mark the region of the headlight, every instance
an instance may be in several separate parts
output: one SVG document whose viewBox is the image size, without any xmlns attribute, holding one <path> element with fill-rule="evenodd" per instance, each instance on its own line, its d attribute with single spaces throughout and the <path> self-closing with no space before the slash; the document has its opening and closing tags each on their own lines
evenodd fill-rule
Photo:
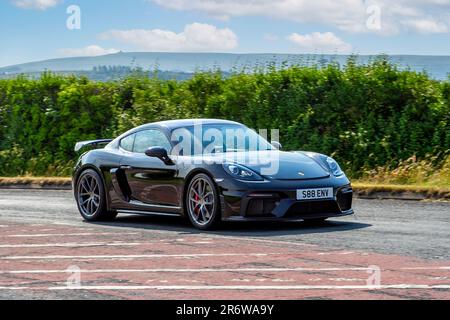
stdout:
<svg viewBox="0 0 450 320">
<path fill-rule="evenodd" d="M 333 159 L 330 157 L 323 156 L 322 159 L 329 169 L 332 174 L 337 177 L 344 175 L 344 173 L 337 162 Z"/>
<path fill-rule="evenodd" d="M 261 181 L 264 179 L 251 170 L 241 165 L 225 163 L 223 166 L 225 170 L 226 171 L 232 176 L 236 178 L 241 180 L 254 181 Z"/>
</svg>

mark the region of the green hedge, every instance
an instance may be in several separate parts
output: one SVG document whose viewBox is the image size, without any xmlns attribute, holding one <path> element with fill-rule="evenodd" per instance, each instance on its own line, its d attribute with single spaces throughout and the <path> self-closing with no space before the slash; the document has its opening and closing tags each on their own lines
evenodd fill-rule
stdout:
<svg viewBox="0 0 450 320">
<path fill-rule="evenodd" d="M 237 72 L 224 78 L 219 72 L 197 73 L 192 79 L 184 81 L 162 80 L 140 76 L 132 76 L 120 81 L 110 82 L 94 82 L 82 77 L 67 77 L 45 74 L 39 79 L 19 78 L 0 81 L 0 176 L 29 175 L 69 175 L 76 155 L 72 149 L 77 141 L 95 138 L 109 138 L 137 125 L 158 120 L 198 117 L 223 118 L 242 122 L 253 128 L 280 129 L 282 143 L 286 149 L 315 151 L 333 155 L 355 178 L 364 170 L 389 165 L 395 166 L 398 162 L 415 155 L 421 160 L 431 155 L 443 160 L 450 147 L 450 83 L 435 81 L 425 74 L 399 70 L 381 57 L 366 66 L 357 65 L 351 58 L 346 66 L 330 65 L 323 67 L 291 67 L 281 70 L 269 67 L 251 72 Z"/>
</svg>

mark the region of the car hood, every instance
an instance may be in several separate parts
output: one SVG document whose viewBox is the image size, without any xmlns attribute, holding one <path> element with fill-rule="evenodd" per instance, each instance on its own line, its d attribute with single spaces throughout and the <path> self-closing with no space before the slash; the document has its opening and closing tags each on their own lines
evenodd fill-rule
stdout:
<svg viewBox="0 0 450 320">
<path fill-rule="evenodd" d="M 246 152 L 228 153 L 212 156 L 216 162 L 218 157 L 222 163 L 236 163 L 244 166 L 252 170 L 262 176 L 270 179 L 279 180 L 301 180 L 327 178 L 331 175 L 326 169 L 312 158 L 301 152 L 264 151 L 256 151 L 252 152 Z"/>
</svg>

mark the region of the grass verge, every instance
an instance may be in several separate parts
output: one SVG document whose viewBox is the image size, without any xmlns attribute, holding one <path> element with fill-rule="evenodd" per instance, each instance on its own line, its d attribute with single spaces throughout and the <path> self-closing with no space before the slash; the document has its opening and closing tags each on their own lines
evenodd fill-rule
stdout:
<svg viewBox="0 0 450 320">
<path fill-rule="evenodd" d="M 450 200 L 450 187 L 433 186 L 425 185 L 411 185 L 389 184 L 381 184 L 362 181 L 356 181 L 352 184 L 356 195 L 364 197 L 385 198 L 414 199 L 420 200 L 423 199 L 439 199 Z M 0 187 L 9 188 L 43 188 L 47 187 L 60 188 L 67 188 L 71 186 L 71 178 L 63 177 L 0 177 Z"/>
<path fill-rule="evenodd" d="M 4 187 L 33 186 L 45 186 L 62 187 L 66 187 L 71 186 L 71 178 L 63 177 L 0 177 L 0 187 Z"/>
<path fill-rule="evenodd" d="M 386 198 L 424 199 L 439 199 L 450 200 L 450 187 L 442 187 L 423 185 L 410 185 L 388 184 L 377 184 L 360 181 L 355 181 L 352 185 L 355 191 L 358 196 L 364 196 Z"/>
</svg>

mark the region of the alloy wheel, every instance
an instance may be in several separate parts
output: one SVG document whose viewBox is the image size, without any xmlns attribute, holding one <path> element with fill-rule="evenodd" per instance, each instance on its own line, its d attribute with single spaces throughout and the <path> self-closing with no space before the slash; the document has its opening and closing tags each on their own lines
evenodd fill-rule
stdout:
<svg viewBox="0 0 450 320">
<path fill-rule="evenodd" d="M 188 195 L 188 207 L 190 215 L 194 219 L 196 223 L 203 226 L 209 223 L 213 218 L 213 214 L 216 210 L 215 205 L 215 198 L 213 186 L 205 178 L 199 177 L 192 183 Z"/>
<path fill-rule="evenodd" d="M 100 205 L 100 191 L 99 184 L 96 178 L 93 175 L 87 174 L 81 178 L 81 180 L 79 183 L 78 198 L 79 206 L 80 208 L 86 216 L 94 216 L 99 209 Z"/>
</svg>

